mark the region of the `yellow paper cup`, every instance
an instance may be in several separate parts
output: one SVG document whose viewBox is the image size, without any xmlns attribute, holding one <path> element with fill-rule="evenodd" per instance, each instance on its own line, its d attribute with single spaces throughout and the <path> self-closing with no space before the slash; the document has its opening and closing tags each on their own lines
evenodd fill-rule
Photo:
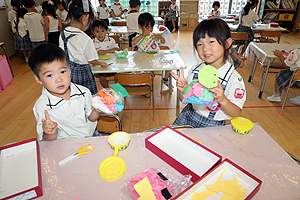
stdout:
<svg viewBox="0 0 300 200">
<path fill-rule="evenodd" d="M 250 131 L 254 126 L 254 124 L 248 119 L 241 117 L 235 117 L 237 118 L 233 118 L 231 121 L 233 131 L 239 134 L 244 135 L 248 134 Z"/>
<path fill-rule="evenodd" d="M 119 132 L 115 132 L 109 136 L 108 141 L 108 142 L 113 150 L 118 149 L 118 151 L 122 151 L 126 149 L 129 146 L 130 138 L 129 134 L 125 132 L 121 132 L 121 131 Z"/>
</svg>

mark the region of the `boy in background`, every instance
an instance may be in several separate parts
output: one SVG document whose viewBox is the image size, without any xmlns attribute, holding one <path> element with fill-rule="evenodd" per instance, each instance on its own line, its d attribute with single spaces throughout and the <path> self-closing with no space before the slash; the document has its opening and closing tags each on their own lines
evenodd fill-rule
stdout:
<svg viewBox="0 0 300 200">
<path fill-rule="evenodd" d="M 24 0 L 23 5 L 24 3 L 24 7 L 28 10 L 28 13 L 25 14 L 24 19 L 27 25 L 30 39 L 31 40 L 33 49 L 42 44 L 47 44 L 47 41 L 45 40 L 44 21 L 43 17 L 39 14 L 35 12 L 35 2 L 32 0 Z"/>
<path fill-rule="evenodd" d="M 121 3 L 119 3 L 119 0 L 115 0 L 113 4 L 111 6 L 112 12 L 113 10 L 112 14 L 114 18 L 119 17 L 121 17 L 124 13 L 124 9 Z"/>
<path fill-rule="evenodd" d="M 93 41 L 95 46 L 96 52 L 97 50 L 98 55 L 104 55 L 108 53 L 114 53 L 114 52 L 119 50 L 119 48 L 114 39 L 110 37 L 107 35 L 108 31 L 108 26 L 105 21 L 97 20 L 95 20 L 92 25 L 93 35 L 94 37 Z M 103 88 L 107 88 L 109 87 L 108 82 L 106 79 L 107 76 L 112 76 L 115 74 L 113 73 L 108 74 L 100 73 L 99 74 L 95 74 L 95 77 L 99 78 L 101 84 Z"/>
<path fill-rule="evenodd" d="M 33 110 L 37 123 L 38 140 L 50 140 L 70 138 L 82 138 L 92 136 L 98 136 L 99 132 L 95 131 L 100 114 L 97 110 L 92 108 L 91 103 L 92 96 L 90 90 L 83 86 L 72 83 L 70 78 L 71 72 L 65 52 L 60 48 L 52 44 L 43 44 L 34 49 L 29 59 L 28 63 L 31 69 L 34 73 L 34 77 L 36 81 L 44 86 L 41 95 L 37 100 L 33 108 Z"/>
<path fill-rule="evenodd" d="M 105 4 L 105 0 L 99 0 L 99 6 L 97 7 L 97 11 L 98 19 L 105 21 L 107 24 L 108 25 L 109 25 L 109 21 L 108 19 L 111 12 L 111 9 Z"/>
<path fill-rule="evenodd" d="M 132 47 L 132 40 L 139 32 L 140 31 L 138 22 L 138 18 L 140 14 L 139 11 L 140 11 L 140 7 L 141 3 L 140 0 L 130 0 L 129 3 L 130 9 L 131 9 L 127 17 L 127 28 L 129 36 L 129 47 Z"/>
</svg>

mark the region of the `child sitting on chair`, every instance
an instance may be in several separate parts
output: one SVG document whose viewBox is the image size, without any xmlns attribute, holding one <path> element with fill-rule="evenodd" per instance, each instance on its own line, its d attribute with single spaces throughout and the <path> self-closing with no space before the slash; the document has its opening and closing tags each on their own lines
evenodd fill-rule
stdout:
<svg viewBox="0 0 300 200">
<path fill-rule="evenodd" d="M 37 123 L 38 140 L 50 140 L 70 138 L 82 138 L 92 136 L 97 136 L 100 134 L 96 131 L 97 121 L 101 113 L 92 108 L 91 102 L 92 96 L 90 90 L 83 86 L 71 83 L 71 71 L 68 63 L 66 54 L 62 49 L 55 45 L 51 44 L 43 44 L 33 50 L 28 63 L 31 69 L 34 73 L 34 77 L 37 82 L 38 83 L 43 85 L 42 95 L 38 98 L 34 105 L 33 110 Z"/>
<path fill-rule="evenodd" d="M 132 45 L 135 46 L 135 45 L 139 46 L 145 36 L 149 36 L 153 31 L 153 27 L 155 22 L 153 16 L 149 13 L 143 13 L 139 15 L 138 21 L 139 27 L 142 31 L 142 33 L 135 37 L 132 41 Z M 160 50 L 159 45 L 160 43 L 164 44 L 166 42 L 165 41 L 164 37 L 158 34 L 154 34 L 154 41 L 150 47 L 148 48 L 147 52 L 157 52 Z M 165 75 L 163 79 L 165 84 L 167 85 L 170 72 L 168 69 L 166 72 L 165 70 Z M 138 51 L 142 51 L 143 50 L 139 47 L 138 46 Z"/>
<path fill-rule="evenodd" d="M 92 29 L 94 38 L 93 40 L 95 47 L 96 50 L 99 55 L 104 55 L 108 53 L 114 53 L 114 52 L 119 50 L 119 48 L 114 39 L 108 36 L 107 37 L 108 30 L 108 26 L 106 22 L 101 20 L 95 20 L 92 25 Z M 106 79 L 106 78 L 108 74 L 102 73 L 98 73 L 100 74 L 95 74 L 96 77 L 99 78 L 100 82 L 103 87 L 104 88 L 108 88 L 108 82 Z M 110 76 L 115 74 L 111 73 Z"/>
<path fill-rule="evenodd" d="M 288 87 L 291 80 L 292 79 L 293 71 L 298 70 L 300 67 L 300 49 L 297 49 L 291 52 L 286 59 L 284 57 L 281 51 L 275 49 L 274 51 L 274 55 L 278 57 L 283 65 L 289 68 L 281 71 L 276 74 L 275 81 L 275 90 L 273 95 L 268 97 L 267 98 L 268 101 L 275 102 L 281 102 L 281 91 L 286 87 Z M 300 95 L 298 96 L 289 100 L 294 104 L 299 104 L 300 102 Z M 295 86 L 300 87 L 300 84 Z"/>
</svg>

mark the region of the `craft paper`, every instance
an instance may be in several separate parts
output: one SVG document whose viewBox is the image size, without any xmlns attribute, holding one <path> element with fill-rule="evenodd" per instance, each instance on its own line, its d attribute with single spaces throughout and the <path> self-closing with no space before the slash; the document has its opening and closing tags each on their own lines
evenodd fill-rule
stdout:
<svg viewBox="0 0 300 200">
<path fill-rule="evenodd" d="M 140 196 L 141 197 L 137 200 L 156 200 L 155 196 L 152 190 L 152 187 L 148 178 L 149 177 L 145 177 L 144 179 L 134 185 L 134 188 L 136 191 Z"/>
<path fill-rule="evenodd" d="M 110 56 L 106 56 L 100 55 L 98 56 L 100 60 L 108 60 L 112 57 Z"/>
<path fill-rule="evenodd" d="M 114 90 L 114 91 L 119 92 L 120 92 L 123 97 L 129 96 L 128 92 L 126 90 L 123 86 L 118 83 L 110 85 Z"/>
</svg>

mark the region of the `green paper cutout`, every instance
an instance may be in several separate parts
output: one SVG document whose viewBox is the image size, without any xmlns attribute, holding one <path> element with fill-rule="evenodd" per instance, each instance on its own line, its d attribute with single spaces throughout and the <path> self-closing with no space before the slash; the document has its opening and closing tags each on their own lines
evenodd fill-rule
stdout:
<svg viewBox="0 0 300 200">
<path fill-rule="evenodd" d="M 110 85 L 116 92 L 120 92 L 122 96 L 127 97 L 125 96 L 129 96 L 128 92 L 126 90 L 123 86 L 118 83 Z"/>
<path fill-rule="evenodd" d="M 106 56 L 100 55 L 98 56 L 100 60 L 108 60 L 112 57 L 110 56 Z"/>
<path fill-rule="evenodd" d="M 214 67 L 209 65 L 205 65 L 198 73 L 198 79 L 199 81 L 204 87 L 209 88 L 213 88 L 218 86 L 219 73 L 217 69 Z"/>
<path fill-rule="evenodd" d="M 182 53 L 178 50 L 169 50 L 169 52 L 164 52 L 164 54 L 169 54 Z"/>
<path fill-rule="evenodd" d="M 203 88 L 203 92 L 201 96 L 199 98 L 200 100 L 205 101 L 213 101 L 214 97 L 214 94 L 206 88 Z"/>
</svg>

